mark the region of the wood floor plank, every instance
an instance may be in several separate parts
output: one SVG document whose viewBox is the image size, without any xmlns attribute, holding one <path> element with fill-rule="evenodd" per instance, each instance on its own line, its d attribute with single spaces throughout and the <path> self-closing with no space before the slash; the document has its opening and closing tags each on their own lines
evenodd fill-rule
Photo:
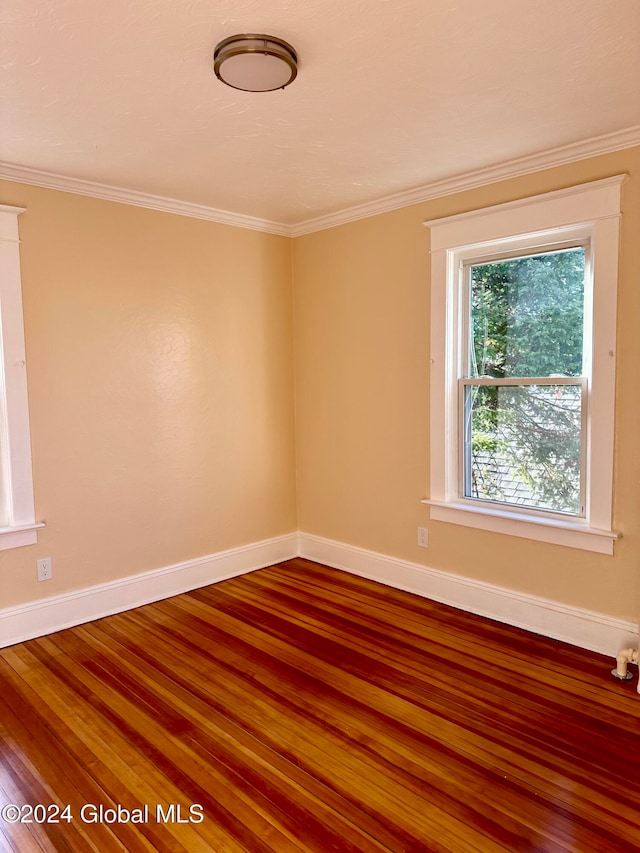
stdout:
<svg viewBox="0 0 640 853">
<path fill-rule="evenodd" d="M 129 669 L 145 682 L 145 686 L 154 694 L 154 708 L 159 709 L 168 698 L 175 707 L 174 711 L 194 725 L 193 734 L 188 735 L 189 739 L 196 738 L 199 754 L 207 753 L 207 760 L 223 765 L 231 775 L 230 784 L 237 783 L 237 776 L 243 777 L 243 787 L 250 790 L 256 802 L 266 802 L 282 826 L 287 827 L 292 837 L 304 840 L 308 833 L 327 836 L 327 849 L 339 845 L 339 849 L 364 851 L 386 849 L 354 831 L 353 822 L 343 822 L 326 807 L 327 790 L 309 783 L 311 779 L 276 752 L 236 724 L 226 713 L 222 713 L 197 694 L 187 680 L 176 678 L 153 658 L 147 657 L 132 634 L 122 635 L 112 623 L 102 626 L 103 633 L 99 640 L 108 647 L 117 648 Z"/>
<path fill-rule="evenodd" d="M 469 660 L 456 662 L 457 681 L 451 679 L 451 657 L 448 647 L 432 639 L 429 645 L 437 651 L 426 654 L 417 645 L 406 642 L 396 636 L 391 640 L 387 639 L 393 626 L 384 626 L 384 630 L 364 633 L 351 643 L 351 647 L 368 655 L 376 654 L 379 660 L 392 670 L 388 685 L 395 681 L 406 696 L 410 696 L 419 682 L 430 689 L 430 696 L 446 697 L 450 709 L 455 710 L 452 701 L 457 702 L 458 718 L 480 730 L 491 724 L 494 705 L 510 700 L 503 712 L 518 728 L 518 737 L 533 744 L 544 739 L 545 749 L 553 760 L 554 769 L 567 757 L 565 741 L 553 733 L 554 707 L 549 696 L 534 718 L 523 719 L 519 714 L 521 704 L 509 685 L 505 689 L 504 674 L 497 681 L 493 676 L 497 667 L 487 667 L 486 654 L 469 668 Z M 625 745 L 614 740 L 599 713 L 596 727 L 591 727 L 587 754 L 582 756 L 580 740 L 575 739 L 568 757 L 579 779 L 591 768 L 593 748 L 598 746 L 601 759 L 598 776 L 602 778 L 604 792 L 634 802 L 625 778 L 614 773 L 623 759 L 640 773 L 640 756 L 629 756 Z M 295 624 L 314 625 L 314 632 L 346 642 L 350 636 L 348 627 L 336 622 L 328 627 L 323 620 L 323 611 L 305 605 L 299 598 L 266 596 L 262 588 L 252 594 L 244 594 L 244 599 L 261 602 L 262 607 L 279 614 L 291 613 L 292 605 L 296 607 Z M 475 688 L 468 678 L 479 670 L 482 674 L 482 692 L 476 692 L 472 709 L 468 704 L 469 690 Z M 578 714 L 573 708 L 573 720 L 578 719 L 583 730 L 589 725 L 590 717 Z M 409 679 L 405 689 L 397 676 L 398 672 Z M 428 686 L 424 676 L 427 672 L 429 681 Z"/>
<path fill-rule="evenodd" d="M 216 766 L 200 763 L 192 741 L 183 737 L 190 729 L 183 716 L 173 714 L 167 705 L 164 709 L 161 697 L 147 690 L 140 678 L 133 679 L 120 667 L 117 677 L 110 672 L 112 661 L 101 657 L 94 648 L 84 661 L 81 669 L 76 664 L 86 652 L 87 646 L 80 638 L 66 637 L 60 641 L 67 654 L 53 665 L 56 675 L 69 687 L 73 683 L 84 687 L 84 700 L 106 715 L 122 736 L 135 743 L 136 748 L 176 786 L 173 794 L 161 786 L 162 776 L 155 773 L 154 791 L 165 800 L 168 792 L 175 802 L 177 791 L 180 799 L 203 804 L 213 819 L 212 825 L 225 828 L 230 837 L 240 841 L 242 849 L 267 850 L 262 839 L 268 836 L 283 853 L 299 849 L 295 843 L 274 830 L 243 794 L 236 779 L 235 789 Z M 205 836 L 207 842 L 218 847 L 232 844 L 220 838 Z M 191 849 L 197 849 L 199 842 L 194 836 L 190 841 Z M 217 790 L 216 798 L 210 798 L 208 791 Z M 64 665 L 71 660 L 75 661 L 72 669 Z M 199 833 L 199 827 L 194 827 L 194 834 Z"/>
<path fill-rule="evenodd" d="M 209 587 L 0 651 L 0 803 L 69 803 L 75 819 L 70 825 L 15 824 L 0 820 L 0 851 L 56 851 L 234 853 L 381 853 L 387 851 L 423 853 L 621 853 L 640 849 L 640 704 L 634 686 L 610 679 L 610 660 L 299 558 Z M 146 823 L 86 823 L 77 818 L 86 802 L 110 808 L 152 807 Z M 154 808 L 179 804 L 182 818 L 194 802 L 204 809 L 202 822 L 162 822 Z"/>
<path fill-rule="evenodd" d="M 380 708 L 385 701 L 388 711 L 390 706 L 395 706 L 391 714 L 396 719 L 405 719 L 416 710 L 416 706 L 404 706 L 398 697 L 378 691 L 377 686 L 361 678 L 363 671 L 361 664 L 357 669 L 358 681 L 354 680 L 352 672 L 349 680 L 352 688 L 356 685 L 365 700 L 365 704 Z M 485 759 L 491 750 L 495 752 L 494 739 L 489 743 L 482 744 L 487 739 L 481 734 L 474 740 L 468 725 L 450 731 L 452 721 L 440 719 L 440 729 L 445 731 L 447 739 L 455 739 L 459 744 L 465 741 L 468 749 L 475 750 L 476 758 L 483 750 Z M 324 676 L 335 684 L 340 682 L 344 675 L 343 669 L 353 664 L 343 658 L 339 666 L 334 666 L 332 671 L 327 671 Z M 513 760 L 506 750 L 497 750 L 503 762 L 502 766 L 509 767 L 508 761 Z M 246 606 L 241 614 L 244 621 L 260 622 L 260 618 L 253 618 Z M 305 644 L 299 632 L 296 636 L 296 654 L 300 656 L 300 649 Z M 325 644 L 324 653 L 331 661 L 335 660 L 336 649 L 332 650 Z M 218 627 L 221 623 L 220 610 L 228 611 L 228 607 L 219 599 L 218 604 Z M 415 717 L 412 721 L 412 726 L 416 728 L 421 726 Z M 276 624 L 274 619 L 270 619 L 271 631 Z M 306 661 L 307 667 L 313 666 L 314 661 Z M 515 771 L 520 772 L 519 765 Z M 518 765 L 523 762 L 519 758 Z M 514 773 L 513 767 L 510 773 Z M 378 676 L 380 668 L 378 665 Z"/>
<path fill-rule="evenodd" d="M 70 751 L 63 748 L 49 725 L 41 720 L 30 705 L 23 702 L 21 695 L 14 690 L 4 662 L 0 660 L 0 679 L 3 689 L 0 695 L 0 736 L 5 751 L 9 751 L 26 766 L 34 778 L 41 778 L 47 790 L 32 798 L 32 802 L 55 803 L 60 807 L 68 803 L 77 815 L 84 804 L 104 801 L 108 798 L 102 787 L 86 772 L 87 768 L 75 761 Z M 94 841 L 89 833 L 84 840 L 79 840 L 73 849 L 98 851 L 96 853 L 121 853 L 128 848 L 109 832 L 101 832 L 99 844 Z M 11 762 L 11 756 L 5 753 L 4 767 Z M 10 725 L 11 734 L 2 724 L 3 720 Z M 56 794 L 64 792 L 64 801 Z M 24 770 L 19 777 L 23 778 Z"/>
<path fill-rule="evenodd" d="M 23 677 L 47 702 L 49 719 L 57 714 L 59 721 L 72 716 L 72 730 L 84 746 L 92 751 L 91 762 L 100 774 L 99 764 L 110 767 L 112 787 L 108 788 L 110 806 L 119 804 L 128 809 L 149 805 L 179 803 L 186 807 L 184 792 L 166 772 L 173 768 L 162 749 L 151 749 L 146 752 L 141 748 L 145 740 L 144 732 L 150 720 L 139 721 L 134 708 L 129 708 L 129 721 L 123 722 L 117 718 L 113 709 L 118 703 L 118 693 L 110 692 L 107 702 L 101 702 L 102 688 L 97 695 L 94 690 L 99 684 L 98 680 L 88 684 L 81 666 L 69 655 L 61 655 L 39 665 L 39 656 L 46 655 L 45 647 L 49 640 L 38 640 L 28 644 L 34 661 Z M 179 850 L 184 843 L 190 850 L 203 851 L 214 849 L 234 851 L 247 849 L 222 829 L 219 822 L 209 823 L 210 838 L 202 839 L 194 826 L 169 823 L 162 827 L 153 821 L 143 826 L 153 849 Z M 66 666 L 74 670 L 73 686 L 65 682 Z M 135 730 L 134 721 L 142 722 L 143 730 Z M 70 633 L 58 639 L 62 643 L 68 642 Z M 51 685 L 43 685 L 46 679 Z"/>
<path fill-rule="evenodd" d="M 156 799 L 152 789 L 145 787 L 138 790 L 135 783 L 136 777 L 131 766 L 108 741 L 117 743 L 118 733 L 103 728 L 99 719 L 92 718 L 89 709 L 84 708 L 51 677 L 47 668 L 34 664 L 22 671 L 22 683 L 16 684 L 9 669 L 3 672 L 3 687 L 17 686 L 20 690 L 18 701 L 14 702 L 21 715 L 27 715 L 30 709 L 34 710 L 30 728 L 38 742 L 46 740 L 46 731 L 54 731 L 58 742 L 58 754 L 64 757 L 65 767 L 77 767 L 79 773 L 99 781 L 98 789 L 94 787 L 82 798 L 72 796 L 73 787 L 67 783 L 58 786 L 55 800 L 61 805 L 69 803 L 73 806 L 73 830 L 96 840 L 99 850 L 111 850 L 113 834 L 119 839 L 118 849 L 171 852 L 183 848 L 162 837 L 167 833 L 158 832 L 154 823 L 142 825 L 139 832 L 129 824 L 85 823 L 80 821 L 81 807 L 86 804 L 95 804 L 110 808 L 120 805 L 130 808 Z M 6 651 L 4 657 L 13 662 L 15 649 L 24 659 L 27 651 L 19 646 Z M 23 740 L 21 746 L 32 757 L 36 748 Z M 42 802 L 25 796 L 22 802 Z M 43 773 L 47 779 L 51 778 L 46 768 Z M 143 770 L 152 774 L 154 768 L 150 767 Z M 28 645 L 31 650 L 36 644 L 32 642 Z"/>
<path fill-rule="evenodd" d="M 289 719 L 294 721 L 296 729 L 301 725 L 311 728 L 313 719 L 320 704 L 320 682 L 316 681 L 305 685 L 302 674 L 298 673 L 294 681 L 290 695 L 286 696 L 286 712 Z M 316 718 L 317 725 L 313 729 L 312 743 L 319 742 L 323 736 L 330 739 L 329 748 L 336 752 L 335 738 L 329 737 L 328 724 L 333 730 L 340 715 L 339 704 L 334 690 L 332 709 L 325 718 Z M 354 738 L 358 733 L 360 725 L 354 726 L 354 721 L 361 722 L 352 714 L 345 725 L 350 722 L 352 727 L 350 735 L 339 740 L 337 749 L 338 753 L 351 759 L 359 753 L 359 745 Z M 287 678 L 282 666 L 277 665 L 272 686 L 274 701 L 278 694 L 284 695 Z M 425 810 L 429 807 L 429 794 L 420 786 L 415 786 L 413 780 L 408 780 L 404 786 L 412 785 L 419 796 Z M 364 760 L 370 762 L 377 771 L 378 767 L 381 751 L 378 744 L 376 755 L 372 755 L 370 747 L 366 748 Z M 297 700 L 304 695 L 305 689 L 311 696 L 308 706 L 301 710 Z M 225 688 L 231 690 L 236 679 L 235 674 L 229 671 L 225 677 Z M 294 746 L 285 731 L 276 749 Z M 350 787 L 357 792 L 360 773 L 354 771 Z M 404 750 L 404 760 L 408 761 L 412 755 L 416 756 L 415 745 Z M 380 721 L 376 718 L 368 734 L 369 739 L 374 738 Z M 229 704 L 237 705 L 236 696 L 241 694 L 243 686 L 241 680 L 237 688 L 240 694 L 232 694 Z M 277 726 L 277 720 L 270 720 L 269 725 L 270 736 L 274 736 Z M 318 769 L 322 766 L 322 758 L 312 754 L 312 758 Z M 298 762 L 303 760 L 305 749 L 304 744 L 296 756 Z M 247 655 L 241 650 L 238 656 L 238 665 L 247 659 Z M 405 802 L 410 802 L 410 796 L 407 790 L 403 790 L 401 799 Z M 246 725 L 251 724 L 245 707 L 243 712 Z M 455 801 L 450 800 L 448 804 L 450 809 L 455 806 Z M 389 784 L 386 780 L 380 787 L 386 789 Z M 368 777 L 368 786 L 371 787 L 371 770 Z M 395 765 L 391 765 L 390 774 L 395 773 Z M 367 711 L 362 705 L 359 710 L 363 713 Z M 348 796 L 346 788 L 341 794 Z M 437 789 L 433 789 L 433 795 L 437 795 Z M 267 709 L 259 714 L 269 713 Z M 263 671 L 267 672 L 268 667 L 263 667 Z M 329 722 L 331 714 L 335 718 Z M 420 820 L 413 816 L 412 821 Z M 340 731 L 334 737 L 340 737 Z"/>
<path fill-rule="evenodd" d="M 212 683 L 205 687 L 208 702 L 238 719 L 249 731 L 260 732 L 276 750 L 292 758 L 309 773 L 314 772 L 326 784 L 328 775 L 334 772 L 343 777 L 345 789 L 356 789 L 363 777 L 363 769 L 354 754 L 344 747 L 353 746 L 347 741 L 338 739 L 324 727 L 315 725 L 309 718 L 300 719 L 293 707 L 276 703 L 276 697 L 261 689 L 258 682 L 252 682 L 249 694 L 244 680 L 226 666 L 220 673 L 212 669 L 209 674 Z M 368 807 L 375 816 L 381 808 L 383 813 L 378 819 L 386 820 L 385 807 L 390 800 L 399 797 L 399 793 L 389 785 L 387 777 L 379 772 L 377 766 L 370 763 L 366 766 Z M 191 636 L 189 667 L 197 666 L 200 647 L 209 645 L 212 638 L 204 636 L 208 629 L 200 624 L 189 627 L 183 615 L 180 619 L 179 633 L 184 643 Z M 252 667 L 251 658 L 261 656 L 258 649 L 248 646 L 244 649 L 243 658 Z M 412 818 L 413 823 L 428 821 L 428 815 L 419 813 Z M 412 795 L 408 790 L 402 789 L 403 804 Z M 235 643 L 235 637 L 228 635 L 224 642 Z M 422 799 L 415 805 L 421 805 L 423 813 L 427 805 Z M 162 644 L 162 639 L 158 634 L 154 641 Z M 225 652 L 218 643 L 217 652 Z M 172 633 L 166 624 L 164 632 Z M 198 672 L 191 679 L 197 680 Z M 410 838 L 411 828 L 406 831 Z M 446 833 L 446 828 L 442 827 L 441 832 Z"/>
</svg>

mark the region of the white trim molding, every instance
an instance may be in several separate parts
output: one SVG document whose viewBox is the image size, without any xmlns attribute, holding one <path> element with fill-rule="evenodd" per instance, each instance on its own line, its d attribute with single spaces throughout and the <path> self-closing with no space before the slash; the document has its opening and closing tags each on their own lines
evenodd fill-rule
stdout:
<svg viewBox="0 0 640 853">
<path fill-rule="evenodd" d="M 640 124 L 626 129 L 509 161 L 485 168 L 464 173 L 451 177 L 322 216 L 299 222 L 292 226 L 292 236 L 297 237 L 446 196 L 470 190 L 498 182 L 640 145 Z"/>
<path fill-rule="evenodd" d="M 0 162 L 0 178 L 21 183 L 145 208 L 214 222 L 241 228 L 288 237 L 292 236 L 292 226 L 263 219 L 181 200 L 159 196 L 131 189 L 102 184 L 86 180 L 43 171 L 5 162 Z"/>
<path fill-rule="evenodd" d="M 362 577 L 513 626 L 599 653 L 615 657 L 620 648 L 636 647 L 638 641 L 637 624 L 600 613 L 522 593 L 448 572 L 413 563 L 343 543 L 302 532 L 298 535 L 300 556 Z"/>
<path fill-rule="evenodd" d="M 0 550 L 34 544 L 37 542 L 37 528 L 44 526 L 35 519 L 25 346 L 24 333 L 18 219 L 24 208 L 0 205 Z"/>
<path fill-rule="evenodd" d="M 292 533 L 227 550 L 199 558 L 106 583 L 0 610 L 0 648 L 127 610 L 240 575 L 290 559 L 297 555 L 297 533 Z"/>
<path fill-rule="evenodd" d="M 7 550 L 13 548 L 21 547 L 37 543 L 37 531 L 45 527 L 44 523 L 35 523 L 18 527 L 0 527 L 0 550 Z"/>
<path fill-rule="evenodd" d="M 632 622 L 519 592 L 303 532 L 298 532 L 264 540 L 136 575 L 0 610 L 0 648 L 128 610 L 244 574 L 300 556 L 402 590 L 510 625 L 613 657 L 621 648 L 637 647 L 637 626 Z"/>
<path fill-rule="evenodd" d="M 435 181 L 414 188 L 292 224 L 281 223 L 184 201 L 67 176 L 7 162 L 0 162 L 0 179 L 8 180 L 167 212 L 282 236 L 297 237 L 449 195 L 473 189 L 493 183 L 640 145 L 640 124 L 625 129 Z"/>
<path fill-rule="evenodd" d="M 618 531 L 604 530 L 555 518 L 548 519 L 523 513 L 518 515 L 489 507 L 475 507 L 459 502 L 442 502 L 424 498 L 421 503 L 430 507 L 430 519 L 520 537 L 594 552 L 612 556 L 614 543 L 622 536 Z"/>
</svg>

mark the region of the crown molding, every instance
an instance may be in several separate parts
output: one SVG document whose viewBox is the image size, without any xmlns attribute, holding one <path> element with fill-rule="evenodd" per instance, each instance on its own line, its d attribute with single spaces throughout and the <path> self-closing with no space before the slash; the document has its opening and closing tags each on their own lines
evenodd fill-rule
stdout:
<svg viewBox="0 0 640 853">
<path fill-rule="evenodd" d="M 416 188 L 295 224 L 292 229 L 292 237 L 301 236 L 445 196 L 546 169 L 640 145 L 640 125 L 623 130 L 567 145 L 438 181 Z"/>
<path fill-rule="evenodd" d="M 206 206 L 128 189 L 107 185 L 38 170 L 5 162 L 0 162 L 0 178 L 41 187 L 102 199 L 214 222 L 227 225 L 288 237 L 292 236 L 292 226 Z"/>
<path fill-rule="evenodd" d="M 0 178 L 43 187 L 215 222 L 221 224 L 289 237 L 301 236 L 441 197 L 542 170 L 640 145 L 640 124 L 629 128 L 509 161 L 496 165 L 436 181 L 422 186 L 290 225 L 165 197 L 70 177 L 0 161 Z"/>
</svg>

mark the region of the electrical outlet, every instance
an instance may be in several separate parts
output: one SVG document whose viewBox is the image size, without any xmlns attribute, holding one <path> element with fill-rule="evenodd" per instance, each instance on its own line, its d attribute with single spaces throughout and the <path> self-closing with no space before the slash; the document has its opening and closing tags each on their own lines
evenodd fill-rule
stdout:
<svg viewBox="0 0 640 853">
<path fill-rule="evenodd" d="M 45 557 L 37 561 L 37 573 L 38 581 L 44 581 L 52 579 L 52 557 Z"/>
<path fill-rule="evenodd" d="M 428 547 L 428 529 L 423 527 L 418 527 L 418 545 L 421 547 Z"/>
</svg>

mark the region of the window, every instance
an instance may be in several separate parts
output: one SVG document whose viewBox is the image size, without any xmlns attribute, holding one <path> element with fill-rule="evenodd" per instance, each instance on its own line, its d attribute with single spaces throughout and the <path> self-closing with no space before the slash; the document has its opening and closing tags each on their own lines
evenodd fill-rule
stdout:
<svg viewBox="0 0 640 853">
<path fill-rule="evenodd" d="M 435 519 L 611 554 L 617 534 L 611 528 L 615 362 L 615 327 L 621 176 L 427 223 L 431 230 L 432 254 L 431 495 L 426 501 Z"/>
<path fill-rule="evenodd" d="M 36 543 L 37 539 L 37 528 L 44 526 L 35 522 L 32 477 L 22 305 L 19 251 L 18 217 L 22 209 L 0 205 L 0 550 Z"/>
<path fill-rule="evenodd" d="M 584 516 L 585 458 L 589 369 L 585 361 L 584 340 L 590 340 L 590 324 L 585 328 L 585 245 L 492 260 L 469 261 L 463 264 L 461 285 L 464 308 L 462 332 L 465 349 L 459 382 L 462 450 L 461 495 L 466 498 L 577 516 Z"/>
</svg>

